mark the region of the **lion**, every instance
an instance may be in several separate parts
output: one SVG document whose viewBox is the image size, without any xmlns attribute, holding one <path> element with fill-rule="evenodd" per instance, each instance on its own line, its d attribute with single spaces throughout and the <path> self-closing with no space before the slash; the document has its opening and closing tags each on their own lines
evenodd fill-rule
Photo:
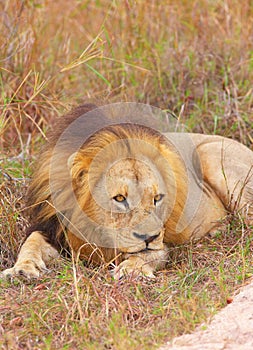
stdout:
<svg viewBox="0 0 253 350">
<path fill-rule="evenodd" d="M 102 120 L 101 111 L 94 105 L 87 104 L 80 106 L 59 120 L 49 138 L 49 142 L 41 154 L 29 187 L 27 203 L 29 210 L 30 226 L 27 233 L 27 237 L 21 248 L 15 266 L 2 272 L 3 276 L 23 275 L 29 278 L 36 278 L 46 271 L 49 261 L 58 257 L 60 253 L 67 250 L 88 263 L 113 265 L 113 276 L 118 279 L 128 274 L 136 274 L 154 278 L 156 271 L 165 267 L 168 260 L 168 247 L 202 237 L 217 230 L 228 213 L 238 211 L 242 214 L 250 225 L 253 221 L 253 152 L 245 146 L 236 141 L 221 136 L 174 132 L 162 133 L 140 122 L 108 123 L 101 123 L 96 130 L 87 136 L 86 130 L 97 120 Z M 91 112 L 94 118 L 88 117 Z"/>
</svg>

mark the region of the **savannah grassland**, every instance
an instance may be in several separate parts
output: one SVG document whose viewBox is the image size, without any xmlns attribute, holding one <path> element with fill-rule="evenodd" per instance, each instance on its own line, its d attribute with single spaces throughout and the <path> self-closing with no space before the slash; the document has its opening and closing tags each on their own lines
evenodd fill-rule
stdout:
<svg viewBox="0 0 253 350">
<path fill-rule="evenodd" d="M 150 104 L 170 111 L 186 124 L 189 131 L 222 135 L 239 140 L 252 149 L 253 137 L 253 2 L 249 0 L 196 0 L 85 1 L 1 0 L 0 5 L 0 84 L 1 88 L 0 143 L 0 270 L 11 266 L 14 262 L 28 223 L 23 214 L 24 196 L 33 164 L 50 128 L 50 122 L 79 103 L 90 99 L 108 102 L 133 101 Z M 193 244 L 171 248 L 167 269 L 158 273 L 155 281 L 127 278 L 120 282 L 112 280 L 108 271 L 103 267 L 93 269 L 69 260 L 56 261 L 51 267 L 48 274 L 35 281 L 0 281 L 0 348 L 6 349 L 154 349 L 177 335 L 192 331 L 230 301 L 234 291 L 252 275 L 252 254 L 251 229 L 238 213 L 231 213 L 224 222 L 222 230 L 214 237 L 208 237 Z"/>
</svg>

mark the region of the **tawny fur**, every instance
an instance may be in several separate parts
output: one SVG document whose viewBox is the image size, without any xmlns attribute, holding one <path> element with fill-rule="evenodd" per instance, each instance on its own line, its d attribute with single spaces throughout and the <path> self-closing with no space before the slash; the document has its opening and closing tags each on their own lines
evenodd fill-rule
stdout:
<svg viewBox="0 0 253 350">
<path fill-rule="evenodd" d="M 75 119 L 96 107 L 84 105 L 80 107 L 59 122 L 55 132 L 51 134 L 49 144 L 42 152 L 29 189 L 28 204 L 31 209 L 31 235 L 21 249 L 17 262 L 13 268 L 5 271 L 5 275 L 25 274 L 29 277 L 37 277 L 50 258 L 57 256 L 56 251 L 70 247 L 79 256 L 89 262 L 115 262 L 120 263 L 115 270 L 115 277 L 121 277 L 123 273 L 136 271 L 152 277 L 155 270 L 165 265 L 167 257 L 167 244 L 183 243 L 191 239 L 199 238 L 216 228 L 229 211 L 240 210 L 251 224 L 252 223 L 253 205 L 253 153 L 243 145 L 223 137 L 194 134 L 173 134 L 163 135 L 149 128 L 134 124 L 115 125 L 103 128 L 87 139 L 77 152 L 72 145 L 74 139 L 82 138 L 81 131 L 67 139 L 58 150 L 56 144 L 64 131 Z M 136 196 L 142 193 L 138 205 L 122 212 L 113 212 L 107 208 L 107 201 L 112 206 L 112 198 L 119 194 L 129 198 L 129 203 L 134 203 Z M 111 239 L 111 235 L 119 232 L 123 224 L 124 228 L 115 246 L 98 246 L 93 237 L 99 227 L 104 227 L 105 241 Z M 186 155 L 190 160 L 190 173 L 187 165 L 178 152 L 178 148 L 184 152 L 188 146 L 189 138 L 194 145 L 196 155 Z M 154 198 L 162 192 L 166 192 L 159 209 L 154 204 Z M 194 197 L 191 203 L 188 195 L 192 183 L 195 187 Z M 106 173 L 106 189 L 102 188 L 101 178 Z M 105 203 L 105 207 L 97 205 L 96 196 Z M 77 202 L 73 203 L 73 192 Z M 190 158 L 196 156 L 197 162 Z M 76 228 L 75 222 L 82 226 Z M 81 217 L 82 210 L 86 216 Z M 168 213 L 166 218 L 163 213 Z M 104 193 L 108 193 L 108 199 Z"/>
</svg>

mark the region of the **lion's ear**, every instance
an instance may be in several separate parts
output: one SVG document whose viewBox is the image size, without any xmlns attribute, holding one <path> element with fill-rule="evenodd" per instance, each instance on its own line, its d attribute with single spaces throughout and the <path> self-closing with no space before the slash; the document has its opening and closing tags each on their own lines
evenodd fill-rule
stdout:
<svg viewBox="0 0 253 350">
<path fill-rule="evenodd" d="M 74 180 L 79 181 L 80 181 L 84 174 L 86 174 L 88 171 L 90 160 L 85 157 L 83 157 L 79 152 L 75 152 L 69 156 L 67 163 L 68 168 L 71 174 L 71 176 Z"/>
<path fill-rule="evenodd" d="M 77 152 L 74 152 L 74 153 L 70 155 L 67 161 L 67 165 L 69 170 L 71 171 L 74 165 L 75 158 L 77 157 Z"/>
</svg>

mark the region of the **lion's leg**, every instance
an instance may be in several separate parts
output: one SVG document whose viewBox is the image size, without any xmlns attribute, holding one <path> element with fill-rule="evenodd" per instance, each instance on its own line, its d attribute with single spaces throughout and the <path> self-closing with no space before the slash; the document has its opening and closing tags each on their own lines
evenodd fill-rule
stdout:
<svg viewBox="0 0 253 350">
<path fill-rule="evenodd" d="M 46 270 L 46 263 L 55 258 L 59 255 L 56 249 L 46 242 L 42 234 L 38 231 L 34 231 L 27 239 L 21 248 L 17 261 L 13 267 L 5 270 L 2 273 L 3 276 L 9 277 L 17 275 L 22 275 L 28 278 L 34 278 L 38 277 L 42 271 Z"/>
<path fill-rule="evenodd" d="M 160 269 L 164 267 L 167 261 L 168 251 L 164 245 L 164 250 L 157 250 L 140 252 L 135 254 L 126 254 L 126 259 L 119 264 L 113 271 L 113 275 L 115 279 L 119 279 L 126 275 L 132 275 L 136 276 L 140 275 L 145 276 L 151 278 L 155 278 L 154 273 L 157 269 Z"/>
</svg>

